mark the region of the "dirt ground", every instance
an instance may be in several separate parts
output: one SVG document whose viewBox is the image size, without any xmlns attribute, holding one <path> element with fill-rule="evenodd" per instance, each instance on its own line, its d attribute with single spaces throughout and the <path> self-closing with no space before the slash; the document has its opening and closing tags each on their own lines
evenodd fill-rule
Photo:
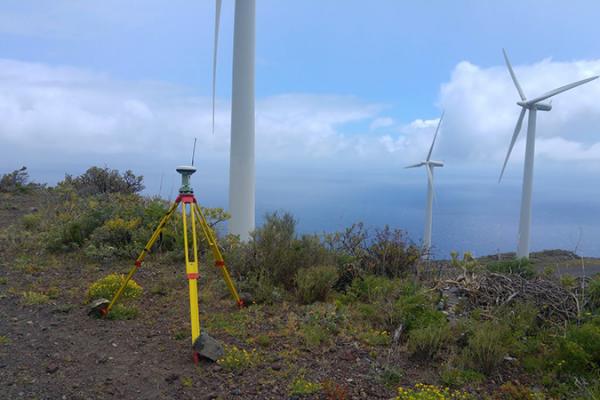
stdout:
<svg viewBox="0 0 600 400">
<path fill-rule="evenodd" d="M 95 280 L 111 272 L 126 272 L 130 266 L 126 263 L 102 266 L 79 261 L 75 255 L 53 258 L 36 266 L 28 266 L 26 271 L 16 267 L 15 257 L 0 250 L 0 337 L 5 338 L 0 345 L 0 399 L 100 399 L 113 398 L 136 399 L 288 399 L 292 381 L 299 376 L 314 382 L 331 381 L 347 394 L 347 398 L 366 399 L 385 399 L 393 397 L 395 390 L 387 387 L 378 379 L 384 366 L 392 363 L 405 370 L 401 383 L 411 384 L 427 375 L 429 371 L 408 364 L 402 353 L 385 348 L 375 349 L 365 347 L 351 338 L 336 337 L 332 343 L 316 350 L 305 347 L 290 328 L 289 319 L 299 315 L 298 305 L 252 306 L 240 311 L 228 296 L 216 272 L 204 273 L 200 282 L 202 323 L 211 335 L 224 344 L 248 349 L 256 348 L 261 355 L 259 364 L 243 371 L 231 372 L 212 362 L 193 363 L 189 330 L 188 292 L 183 263 L 169 262 L 153 263 L 151 255 L 134 279 L 145 288 L 144 295 L 137 301 L 138 317 L 132 320 L 93 319 L 87 315 L 88 307 L 84 302 L 87 287 Z M 0 219 L 2 226 L 15 222 L 33 206 L 28 200 L 8 205 L 4 197 Z M 45 292 L 50 289 L 56 294 L 46 304 L 28 305 L 23 301 L 23 292 L 30 290 Z M 270 343 L 264 348 L 253 341 L 260 335 L 269 337 Z M 314 395 L 302 398 L 321 398 Z"/>
<path fill-rule="evenodd" d="M 346 399 L 388 399 L 394 397 L 395 389 L 381 379 L 390 364 L 402 372 L 398 384 L 410 386 L 418 382 L 437 382 L 435 370 L 410 359 L 402 346 L 367 346 L 350 337 L 335 336 L 329 344 L 313 349 L 303 344 L 293 322 L 303 311 L 299 305 L 253 306 L 238 310 L 215 271 L 200 273 L 202 326 L 221 343 L 247 349 L 256 348 L 261 357 L 260 362 L 248 369 L 232 372 L 215 363 L 203 361 L 197 366 L 192 361 L 189 331 L 188 296 L 183 263 L 172 261 L 153 262 L 152 254 L 134 279 L 145 288 L 144 295 L 135 302 L 140 314 L 133 320 L 94 319 L 87 315 L 88 307 L 84 302 L 86 290 L 92 282 L 112 272 L 126 272 L 131 265 L 123 262 L 111 265 L 95 265 L 78 259 L 76 255 L 54 256 L 42 263 L 32 254 L 39 264 L 16 267 L 18 260 L 0 247 L 0 338 L 4 338 L 0 346 L 0 399 L 290 399 L 290 384 L 299 377 L 314 382 L 329 382 L 347 395 Z M 33 200 L 25 198 L 14 204 L 0 198 L 0 229 L 15 222 L 33 207 Z M 42 304 L 27 305 L 22 294 L 29 290 L 52 291 L 53 296 Z M 329 398 L 323 392 L 303 398 Z M 258 336 L 269 338 L 267 344 L 257 343 Z"/>
</svg>

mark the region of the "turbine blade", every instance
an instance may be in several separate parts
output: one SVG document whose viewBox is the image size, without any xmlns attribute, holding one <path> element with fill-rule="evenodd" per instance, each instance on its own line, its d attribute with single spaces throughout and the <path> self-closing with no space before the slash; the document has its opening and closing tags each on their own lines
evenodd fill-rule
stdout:
<svg viewBox="0 0 600 400">
<path fill-rule="evenodd" d="M 406 166 L 405 169 L 412 168 L 420 167 L 421 166 L 425 164 L 423 163 L 417 163 L 419 164 L 409 165 L 411 166 Z"/>
<path fill-rule="evenodd" d="M 212 81 L 212 132 L 214 135 L 215 129 L 215 104 L 216 82 L 217 54 L 220 19 L 220 17 L 222 0 L 216 0 L 215 5 L 216 5 L 215 14 L 214 40 L 213 56 Z"/>
<path fill-rule="evenodd" d="M 596 79 L 600 76 L 592 76 L 594 77 L 587 78 L 555 89 L 544 94 L 531 100 L 527 101 L 527 104 L 533 104 L 546 99 L 550 97 L 554 96 L 560 93 L 571 89 Z"/>
<path fill-rule="evenodd" d="M 522 109 L 515 128 L 511 141 L 505 160 L 503 166 L 498 182 L 500 183 L 500 182 L 502 178 L 508 161 L 513 148 L 517 138 L 521 130 L 523 120 L 525 115 L 526 110 L 527 109 L 523 107 Z"/>
<path fill-rule="evenodd" d="M 438 122 L 434 136 L 428 155 L 426 160 L 429 161 L 433 150 L 434 146 L 438 133 L 442 120 L 444 116 L 445 111 L 443 111 L 441 116 Z"/>
<path fill-rule="evenodd" d="M 517 79 L 511 64 L 509 60 L 506 52 L 505 49 L 502 49 L 505 61 L 512 79 L 516 87 L 520 97 L 522 101 L 526 101 L 526 97 Z"/>
</svg>

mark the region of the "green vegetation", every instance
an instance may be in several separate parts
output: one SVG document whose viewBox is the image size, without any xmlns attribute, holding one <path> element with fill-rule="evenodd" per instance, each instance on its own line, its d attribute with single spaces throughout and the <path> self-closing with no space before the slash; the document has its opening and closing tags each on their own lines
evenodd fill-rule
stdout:
<svg viewBox="0 0 600 400">
<path fill-rule="evenodd" d="M 417 247 L 407 240 L 403 231 L 388 228 L 368 230 L 359 222 L 340 232 L 321 235 L 301 235 L 296 232 L 297 221 L 288 213 L 270 213 L 246 244 L 236 237 L 219 235 L 219 224 L 229 217 L 222 209 L 203 209 L 219 239 L 227 264 L 241 292 L 248 292 L 256 304 L 236 312 L 221 306 L 230 300 L 219 297 L 227 292 L 215 268 L 202 272 L 201 303 L 219 303 L 218 312 L 202 313 L 202 327 L 225 342 L 258 347 L 265 355 L 228 345 L 224 356 L 218 363 L 226 370 L 238 373 L 268 360 L 278 367 L 268 372 L 286 381 L 291 396 L 318 394 L 345 399 L 345 389 L 333 383 L 311 382 L 292 368 L 296 359 L 327 359 L 329 352 L 360 363 L 368 359 L 371 379 L 394 390 L 413 376 L 405 371 L 408 361 L 428 371 L 427 382 L 443 386 L 425 385 L 400 390 L 398 399 L 464 399 L 469 395 L 444 387 L 488 393 L 493 399 L 592 398 L 600 391 L 600 300 L 600 275 L 588 281 L 583 291 L 581 279 L 537 275 L 529 260 L 479 261 L 467 252 L 461 258 L 454 252 L 449 266 L 444 264 L 444 273 L 471 284 L 451 310 L 446 281 L 428 277 Z M 15 296 L 23 306 L 53 303 L 53 312 L 68 312 L 78 299 L 111 298 L 123 281 L 122 266 L 137 256 L 170 203 L 140 196 L 142 177 L 105 168 L 92 168 L 79 177 L 68 176 L 54 189 L 28 183 L 25 169 L 3 176 L 0 186 L 3 196 L 19 196 L 30 189 L 43 190 L 48 201 L 0 234 L 0 247 L 9 254 L 6 271 L 27 275 L 26 283 L 15 282 L 11 275 L 0 277 L 3 292 L 2 297 Z M 497 273 L 512 281 L 529 283 L 553 281 L 551 287 L 566 291 L 565 301 L 577 301 L 576 313 L 547 316 L 558 306 L 531 298 L 500 299 L 483 304 L 468 296 L 470 288 L 477 288 L 477 277 L 495 277 Z M 180 215 L 176 213 L 147 258 L 157 263 L 158 278 L 147 283 L 152 302 L 170 302 L 186 284 L 167 268 L 183 257 Z M 127 299 L 140 299 L 144 290 L 131 280 L 123 293 L 123 303 L 116 303 L 108 318 L 126 320 L 135 319 L 139 310 Z M 64 276 L 67 269 L 82 268 L 88 276 L 108 275 L 66 291 L 63 285 L 45 280 L 46 276 Z M 189 338 L 189 331 L 179 326 L 170 330 L 175 341 Z M 268 352 L 274 349 L 281 357 L 272 362 Z M 201 253 L 206 253 L 206 243 L 200 242 Z M 188 378 L 181 378 L 183 387 L 188 385 Z"/>
<path fill-rule="evenodd" d="M 39 305 L 48 303 L 50 299 L 49 296 L 43 293 L 32 291 L 27 291 L 22 293 L 23 301 L 24 305 Z"/>
<path fill-rule="evenodd" d="M 217 361 L 219 365 L 228 370 L 233 371 L 239 371 L 253 367 L 260 363 L 261 359 L 255 348 L 250 351 L 243 349 L 241 349 L 235 346 L 226 346 L 224 350 L 225 352 L 224 356 Z"/>
<path fill-rule="evenodd" d="M 332 286 L 336 281 L 338 277 L 337 268 L 333 266 L 314 266 L 298 272 L 296 276 L 296 281 L 299 300 L 304 304 L 310 304 L 319 301 L 325 301 L 332 290 Z"/>
<path fill-rule="evenodd" d="M 290 386 L 290 395 L 309 395 L 320 392 L 323 388 L 321 384 L 307 380 L 303 377 L 299 377 L 294 380 Z"/>
<path fill-rule="evenodd" d="M 102 298 L 110 300 L 124 282 L 126 278 L 125 275 L 119 274 L 110 274 L 94 282 L 88 289 L 86 296 L 88 302 L 95 299 Z M 133 279 L 130 279 L 121 295 L 122 299 L 133 299 L 137 298 L 142 294 L 143 290 Z"/>
</svg>

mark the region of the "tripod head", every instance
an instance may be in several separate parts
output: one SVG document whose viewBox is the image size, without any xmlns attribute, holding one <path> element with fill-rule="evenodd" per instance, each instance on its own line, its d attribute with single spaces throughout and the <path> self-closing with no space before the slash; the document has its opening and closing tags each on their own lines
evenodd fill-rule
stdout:
<svg viewBox="0 0 600 400">
<path fill-rule="evenodd" d="M 176 171 L 182 175 L 182 185 L 179 190 L 179 193 L 186 194 L 193 193 L 193 189 L 190 185 L 190 178 L 193 173 L 196 172 L 196 168 L 193 166 L 177 166 Z"/>
</svg>

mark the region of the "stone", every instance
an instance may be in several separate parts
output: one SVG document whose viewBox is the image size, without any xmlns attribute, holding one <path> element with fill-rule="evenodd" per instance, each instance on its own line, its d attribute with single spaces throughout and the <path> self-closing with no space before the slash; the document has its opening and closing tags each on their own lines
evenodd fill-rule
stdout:
<svg viewBox="0 0 600 400">
<path fill-rule="evenodd" d="M 196 340 L 193 346 L 194 350 L 198 352 L 199 355 L 205 358 L 214 362 L 223 357 L 224 353 L 223 347 L 217 340 L 213 338 L 205 332 L 202 332 L 200 336 Z"/>
<path fill-rule="evenodd" d="M 106 299 L 102 298 L 100 298 L 95 300 L 91 303 L 89 312 L 88 313 L 89 316 L 93 316 L 99 318 L 103 316 L 102 310 L 106 308 L 110 303 L 110 301 Z"/>
<path fill-rule="evenodd" d="M 50 374 L 52 374 L 59 370 L 59 366 L 55 364 L 49 364 L 46 368 L 46 372 Z"/>
</svg>

